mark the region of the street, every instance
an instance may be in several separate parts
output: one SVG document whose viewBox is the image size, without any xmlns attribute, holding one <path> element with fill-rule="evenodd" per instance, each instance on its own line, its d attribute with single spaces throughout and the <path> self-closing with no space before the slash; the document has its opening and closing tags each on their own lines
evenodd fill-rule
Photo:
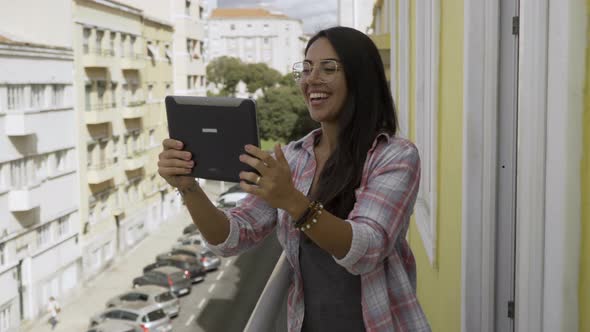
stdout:
<svg viewBox="0 0 590 332">
<path fill-rule="evenodd" d="M 204 281 L 194 285 L 191 294 L 181 298 L 181 312 L 173 321 L 173 331 L 187 332 L 208 331 L 242 331 L 245 326 L 262 290 L 275 265 L 281 251 L 280 246 L 273 233 L 261 245 L 237 257 L 223 258 L 221 267 L 216 271 L 209 273 Z"/>
</svg>

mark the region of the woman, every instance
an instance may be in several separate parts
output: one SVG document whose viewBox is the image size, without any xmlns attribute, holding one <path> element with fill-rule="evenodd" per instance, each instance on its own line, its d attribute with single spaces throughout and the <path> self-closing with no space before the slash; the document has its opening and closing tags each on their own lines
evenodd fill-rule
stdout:
<svg viewBox="0 0 590 332">
<path fill-rule="evenodd" d="M 236 255 L 257 244 L 277 227 L 277 235 L 293 271 L 288 301 L 288 331 L 429 331 L 430 327 L 416 298 L 415 261 L 405 238 L 418 189 L 420 168 L 418 152 L 411 142 L 395 136 L 397 127 L 393 101 L 387 85 L 382 62 L 375 46 L 367 36 L 351 28 L 335 27 L 318 32 L 307 44 L 304 61 L 294 65 L 294 75 L 304 96 L 311 118 L 322 125 L 300 140 L 289 144 L 283 149 L 277 145 L 273 155 L 249 145 L 244 148 L 249 154 L 240 155 L 241 161 L 255 168 L 261 175 L 242 171 L 240 187 L 249 194 L 240 206 L 224 212 L 215 208 L 193 178 L 180 176 L 189 173 L 193 165 L 188 152 L 182 150 L 182 142 L 168 139 L 163 142 L 164 150 L 160 155 L 159 173 L 181 192 L 192 218 L 213 251 L 225 256 Z"/>
</svg>

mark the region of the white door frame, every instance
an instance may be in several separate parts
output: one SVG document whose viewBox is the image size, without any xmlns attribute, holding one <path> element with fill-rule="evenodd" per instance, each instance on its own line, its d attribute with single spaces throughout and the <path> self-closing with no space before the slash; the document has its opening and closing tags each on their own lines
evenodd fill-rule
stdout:
<svg viewBox="0 0 590 332">
<path fill-rule="evenodd" d="M 462 233 L 462 278 L 461 325 L 462 331 L 473 331 L 492 332 L 494 324 L 494 283 L 495 223 L 496 218 L 495 203 L 496 191 L 497 127 L 498 81 L 499 31 L 500 17 L 499 12 L 500 0 L 471 0 L 464 3 L 464 28 L 463 147 Z"/>
<path fill-rule="evenodd" d="M 586 10 L 584 1 L 568 0 L 521 0 L 519 95 L 519 126 L 517 222 L 516 311 L 516 331 L 578 331 L 578 287 L 579 259 L 580 209 L 580 169 L 582 129 L 584 57 L 586 36 Z"/>
</svg>

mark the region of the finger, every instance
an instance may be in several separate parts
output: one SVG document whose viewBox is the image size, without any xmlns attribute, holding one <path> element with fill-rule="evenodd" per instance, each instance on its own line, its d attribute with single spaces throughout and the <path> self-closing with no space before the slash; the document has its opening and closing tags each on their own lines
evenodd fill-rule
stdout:
<svg viewBox="0 0 590 332">
<path fill-rule="evenodd" d="M 280 144 L 276 144 L 274 148 L 276 160 L 280 163 L 287 164 L 288 166 L 288 162 L 284 154 Z"/>
<path fill-rule="evenodd" d="M 186 175 L 191 173 L 191 169 L 189 168 L 169 167 L 162 167 L 158 169 L 159 174 L 164 177 L 175 176 L 182 175 Z"/>
<path fill-rule="evenodd" d="M 258 186 L 249 184 L 243 181 L 240 181 L 239 185 L 244 192 L 258 196 L 260 196 L 262 193 L 261 189 Z"/>
<path fill-rule="evenodd" d="M 195 165 L 193 161 L 192 160 L 188 161 L 186 161 L 178 159 L 164 159 L 158 161 L 158 167 L 170 167 L 187 168 L 192 169 Z"/>
<path fill-rule="evenodd" d="M 192 156 L 190 152 L 186 151 L 175 150 L 169 149 L 171 150 L 164 150 L 164 151 L 160 153 L 159 158 L 160 160 L 169 159 L 191 160 Z"/>
<path fill-rule="evenodd" d="M 239 157 L 240 161 L 252 167 L 258 171 L 259 173 L 263 175 L 267 174 L 268 170 L 269 170 L 267 166 L 265 166 L 264 162 L 259 159 L 258 159 L 246 154 L 241 154 Z"/>
<path fill-rule="evenodd" d="M 262 182 L 262 177 L 260 177 L 260 180 L 258 180 L 259 176 L 258 174 L 251 172 L 240 172 L 239 177 L 241 180 L 248 181 L 253 184 L 260 186 L 260 182 Z"/>
<path fill-rule="evenodd" d="M 247 152 L 265 163 L 265 166 L 270 167 L 274 166 L 276 163 L 275 159 L 268 153 L 253 145 L 249 144 L 245 146 L 246 153 Z"/>
<path fill-rule="evenodd" d="M 162 143 L 163 147 L 165 150 L 170 149 L 174 149 L 179 150 L 183 148 L 184 146 L 184 144 L 180 141 L 169 138 L 165 139 L 164 139 Z"/>
</svg>

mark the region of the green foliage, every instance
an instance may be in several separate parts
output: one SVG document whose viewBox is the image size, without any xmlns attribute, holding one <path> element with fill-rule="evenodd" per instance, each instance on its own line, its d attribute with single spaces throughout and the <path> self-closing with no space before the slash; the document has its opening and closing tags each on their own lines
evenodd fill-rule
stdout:
<svg viewBox="0 0 590 332">
<path fill-rule="evenodd" d="M 265 90 L 270 87 L 274 86 L 281 78 L 281 74 L 274 69 L 270 68 L 267 64 L 263 63 L 258 63 L 254 64 L 245 64 L 245 75 L 243 81 L 247 84 L 248 92 L 253 93 L 259 89 Z"/>
<path fill-rule="evenodd" d="M 246 75 L 245 64 L 240 59 L 232 57 L 223 56 L 212 60 L 208 65 L 206 70 L 207 74 L 207 80 L 213 83 L 223 85 L 219 95 L 226 96 L 230 96 L 235 95 L 237 85 Z"/>
</svg>

